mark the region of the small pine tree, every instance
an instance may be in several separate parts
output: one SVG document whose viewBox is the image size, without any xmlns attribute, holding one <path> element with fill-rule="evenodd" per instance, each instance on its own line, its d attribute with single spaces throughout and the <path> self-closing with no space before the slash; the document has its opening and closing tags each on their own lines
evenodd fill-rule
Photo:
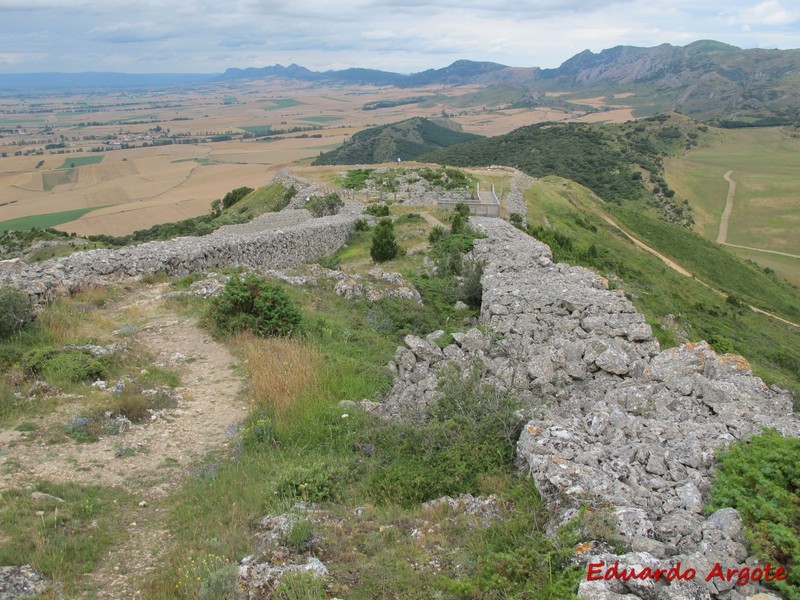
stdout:
<svg viewBox="0 0 800 600">
<path fill-rule="evenodd" d="M 380 220 L 373 233 L 370 255 L 377 262 L 384 262 L 394 258 L 398 255 L 399 248 L 396 242 L 392 219 L 385 218 Z"/>
<path fill-rule="evenodd" d="M 451 224 L 451 234 L 460 234 L 465 232 L 466 222 L 464 216 L 460 212 L 456 212 L 453 217 Z"/>
</svg>

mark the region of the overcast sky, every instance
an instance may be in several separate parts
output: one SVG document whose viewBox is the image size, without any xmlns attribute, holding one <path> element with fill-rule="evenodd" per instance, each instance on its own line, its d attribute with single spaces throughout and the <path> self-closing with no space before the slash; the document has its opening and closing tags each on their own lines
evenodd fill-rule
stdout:
<svg viewBox="0 0 800 600">
<path fill-rule="evenodd" d="M 746 48 L 800 48 L 800 2 L 793 0 L 543 0 L 292 0 L 0 0 L 0 73 L 56 71 L 182 72 L 217 73 L 229 68 L 295 63 L 317 70 L 362 66 L 407 73 L 443 67 L 458 59 L 487 60 L 514 66 L 554 67 L 586 48 L 596 52 L 617 45 L 653 46 L 663 43 L 682 45 L 700 39 L 713 39 Z"/>
</svg>

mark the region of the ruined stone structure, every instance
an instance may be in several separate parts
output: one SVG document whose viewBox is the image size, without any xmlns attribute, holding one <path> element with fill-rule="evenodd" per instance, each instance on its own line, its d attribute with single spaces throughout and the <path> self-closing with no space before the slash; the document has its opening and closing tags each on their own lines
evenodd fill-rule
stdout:
<svg viewBox="0 0 800 600">
<path fill-rule="evenodd" d="M 716 562 L 730 569 L 754 564 L 755 558 L 748 556 L 738 511 L 723 508 L 706 519 L 702 507 L 711 483 L 714 451 L 771 426 L 787 436 L 800 436 L 800 419 L 793 412 L 789 394 L 754 377 L 742 357 L 716 354 L 703 342 L 661 352 L 645 320 L 619 290 L 610 292 L 601 278 L 586 269 L 553 263 L 549 248 L 499 219 L 471 219 L 471 225 L 488 236 L 475 242 L 474 254 L 485 261 L 481 323 L 486 328 L 453 335 L 455 343 L 442 349 L 430 339 L 408 336 L 389 367 L 398 374 L 393 389 L 382 405 L 371 408 L 393 418 L 414 418 L 437 397 L 438 375 L 447 364 L 457 363 L 465 370 L 481 363 L 482 380 L 517 396 L 529 417 L 516 449 L 519 468 L 532 477 L 552 508 L 555 524 L 575 514 L 578 506 L 589 506 L 608 515 L 631 552 L 618 557 L 609 552 L 585 555 L 585 562 L 641 568 L 669 568 L 678 562 L 703 576 L 669 585 L 651 581 L 583 581 L 579 596 L 592 599 L 646 598 L 659 600 L 717 598 L 741 600 L 758 591 L 757 585 L 737 586 L 735 582 L 703 581 Z"/>
<path fill-rule="evenodd" d="M 474 256 L 485 262 L 480 323 L 483 327 L 452 335 L 456 343 L 441 349 L 434 334 L 426 339 L 408 335 L 389 367 L 397 375 L 392 390 L 382 404 L 368 406 L 390 418 L 418 418 L 437 396 L 438 374 L 452 362 L 465 369 L 480 368 L 483 381 L 517 397 L 527 419 L 516 449 L 519 468 L 532 477 L 552 508 L 556 525 L 573 515 L 581 505 L 609 514 L 630 552 L 618 556 L 597 546 L 584 555 L 585 562 L 668 569 L 678 562 L 705 575 L 716 562 L 729 569 L 754 564 L 755 558 L 747 554 L 740 516 L 734 509 L 723 509 L 706 518 L 702 508 L 710 486 L 716 450 L 771 426 L 787 436 L 800 436 L 800 418 L 793 413 L 789 394 L 753 376 L 744 358 L 730 355 L 719 356 L 703 343 L 662 351 L 646 322 L 619 290 L 609 291 L 603 279 L 586 269 L 553 263 L 551 249 L 500 219 L 472 218 L 470 224 L 487 236 L 475 241 Z M 327 255 L 345 244 L 358 216 L 352 213 L 316 219 L 301 209 L 263 216 L 253 223 L 228 227 L 201 238 L 182 238 L 113 250 L 94 250 L 33 265 L 15 263 L 0 274 L 0 281 L 25 289 L 40 306 L 58 296 L 92 284 L 107 284 L 110 277 L 129 277 L 162 271 L 174 275 L 242 265 L 263 270 L 289 267 Z M 760 590 L 754 583 L 743 587 L 698 576 L 690 581 L 656 583 L 651 580 L 584 581 L 579 589 L 582 598 L 617 600 L 635 598 L 665 600 L 717 598 L 743 600 Z"/>
</svg>

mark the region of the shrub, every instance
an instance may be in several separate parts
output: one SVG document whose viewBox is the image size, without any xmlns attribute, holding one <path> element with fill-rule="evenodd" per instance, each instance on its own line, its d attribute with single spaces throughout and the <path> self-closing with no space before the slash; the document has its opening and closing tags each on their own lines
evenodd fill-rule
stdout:
<svg viewBox="0 0 800 600">
<path fill-rule="evenodd" d="M 515 212 L 510 214 L 509 220 L 514 226 L 518 228 L 523 229 L 523 216 Z"/>
<path fill-rule="evenodd" d="M 359 232 L 362 231 L 368 231 L 370 230 L 370 226 L 369 222 L 365 219 L 358 219 L 355 224 L 355 231 Z"/>
<path fill-rule="evenodd" d="M 370 205 L 366 208 L 364 212 L 369 215 L 377 217 L 385 217 L 390 215 L 389 206 L 384 203 L 379 203 Z"/>
<path fill-rule="evenodd" d="M 739 510 L 742 515 L 750 548 L 761 560 L 784 566 L 789 577 L 784 581 L 774 581 L 774 587 L 790 598 L 800 598 L 800 533 L 797 528 L 800 521 L 800 497 L 798 487 L 800 480 L 800 438 L 785 438 L 774 430 L 768 430 L 761 435 L 736 443 L 719 456 L 718 471 L 711 492 L 710 511 L 730 506 Z"/>
<path fill-rule="evenodd" d="M 708 342 L 712 347 L 718 354 L 726 354 L 734 352 L 734 348 L 732 342 L 727 338 L 723 336 L 714 334 L 708 337 Z"/>
<path fill-rule="evenodd" d="M 426 413 L 424 423 L 377 425 L 371 439 L 375 457 L 380 463 L 369 480 L 370 491 L 378 501 L 393 502 L 408 506 L 437 497 L 468 492 L 478 494 L 481 478 L 487 474 L 497 475 L 512 470 L 515 444 L 519 434 L 520 419 L 515 415 L 516 400 L 481 382 L 482 365 L 474 364 L 465 377 L 457 367 L 441 375 L 438 389 L 442 394 Z"/>
<path fill-rule="evenodd" d="M 287 536 L 286 542 L 288 546 L 297 552 L 301 553 L 310 550 L 314 536 L 313 525 L 308 521 L 304 519 L 298 519 L 292 526 Z"/>
<path fill-rule="evenodd" d="M 305 207 L 314 217 L 319 217 L 338 214 L 339 210 L 345 205 L 338 193 L 332 192 L 321 197 L 313 196 L 306 202 Z"/>
<path fill-rule="evenodd" d="M 453 217 L 451 224 L 451 234 L 457 235 L 465 233 L 466 225 L 466 219 L 460 212 L 456 212 Z"/>
<path fill-rule="evenodd" d="M 278 484 L 277 493 L 279 497 L 289 500 L 298 500 L 316 502 L 335 500 L 340 497 L 344 490 L 345 485 L 352 480 L 353 472 L 346 464 L 338 464 L 332 463 L 327 459 L 321 459 L 316 462 L 310 462 L 290 468 Z"/>
<path fill-rule="evenodd" d="M 222 202 L 222 207 L 227 209 L 235 204 L 249 194 L 255 190 L 249 187 L 241 187 L 233 190 L 229 192 L 223 197 Z"/>
<path fill-rule="evenodd" d="M 447 236 L 447 233 L 443 226 L 435 225 L 431 230 L 428 237 L 429 243 L 432 245 L 439 241 Z"/>
<path fill-rule="evenodd" d="M 28 323 L 34 320 L 33 310 L 28 296 L 24 293 L 8 286 L 2 286 L 0 289 L 0 340 L 9 337 L 21 329 Z"/>
<path fill-rule="evenodd" d="M 384 262 L 395 258 L 399 252 L 399 248 L 396 242 L 393 224 L 390 218 L 383 218 L 377 225 L 373 233 L 370 255 L 375 262 Z"/>
<path fill-rule="evenodd" d="M 30 351 L 23 356 L 22 367 L 28 374 L 37 377 L 41 377 L 50 382 L 63 382 L 76 383 L 96 380 L 105 378 L 107 373 L 107 362 L 93 356 L 87 350 L 63 351 L 50 347 L 48 348 L 38 348 Z"/>
<path fill-rule="evenodd" d="M 235 275 L 229 279 L 221 295 L 213 300 L 209 314 L 211 321 L 218 330 L 225 333 L 233 333 L 248 331 L 260 336 L 273 336 L 288 335 L 298 330 L 301 324 L 301 315 L 280 286 L 270 282 L 255 274 L 249 274 L 241 278 Z"/>
<path fill-rule="evenodd" d="M 472 308 L 480 308 L 482 300 L 482 286 L 481 279 L 484 271 L 485 261 L 470 258 L 462 261 L 462 267 L 461 265 L 462 279 L 458 293 L 459 299 L 467 304 Z"/>
<path fill-rule="evenodd" d="M 469 218 L 470 212 L 470 208 L 465 202 L 460 202 L 456 204 L 454 209 L 456 214 L 460 215 L 465 219 Z"/>
</svg>

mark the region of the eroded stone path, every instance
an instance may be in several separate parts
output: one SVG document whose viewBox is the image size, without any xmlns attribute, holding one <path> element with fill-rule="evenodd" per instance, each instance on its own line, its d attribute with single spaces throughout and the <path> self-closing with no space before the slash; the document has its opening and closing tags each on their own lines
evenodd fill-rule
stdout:
<svg viewBox="0 0 800 600">
<path fill-rule="evenodd" d="M 175 390 L 181 397 L 176 408 L 167 411 L 163 417 L 135 425 L 123 433 L 103 437 L 97 442 L 80 444 L 71 442 L 49 445 L 42 441 L 16 443 L 7 449 L 4 457 L 17 467 L 0 480 L 0 489 L 27 488 L 39 480 L 97 485 L 120 488 L 132 494 L 143 503 L 134 514 L 119 515 L 128 525 L 129 537 L 114 548 L 91 577 L 98 598 L 138 598 L 137 582 L 157 564 L 157 556 L 169 546 L 169 534 L 165 526 L 167 511 L 162 501 L 209 452 L 226 449 L 232 442 L 236 427 L 246 415 L 247 405 L 241 394 L 243 376 L 236 371 L 236 359 L 225 346 L 215 340 L 192 318 L 177 314 L 158 298 L 166 286 L 162 284 L 145 288 L 107 310 L 113 320 L 126 311 L 135 312 L 141 325 L 132 337 L 151 354 L 156 365 L 179 372 L 182 386 Z M 46 419 L 55 422 L 68 420 L 79 406 L 64 406 Z M 120 457 L 120 448 L 131 450 Z"/>
</svg>

